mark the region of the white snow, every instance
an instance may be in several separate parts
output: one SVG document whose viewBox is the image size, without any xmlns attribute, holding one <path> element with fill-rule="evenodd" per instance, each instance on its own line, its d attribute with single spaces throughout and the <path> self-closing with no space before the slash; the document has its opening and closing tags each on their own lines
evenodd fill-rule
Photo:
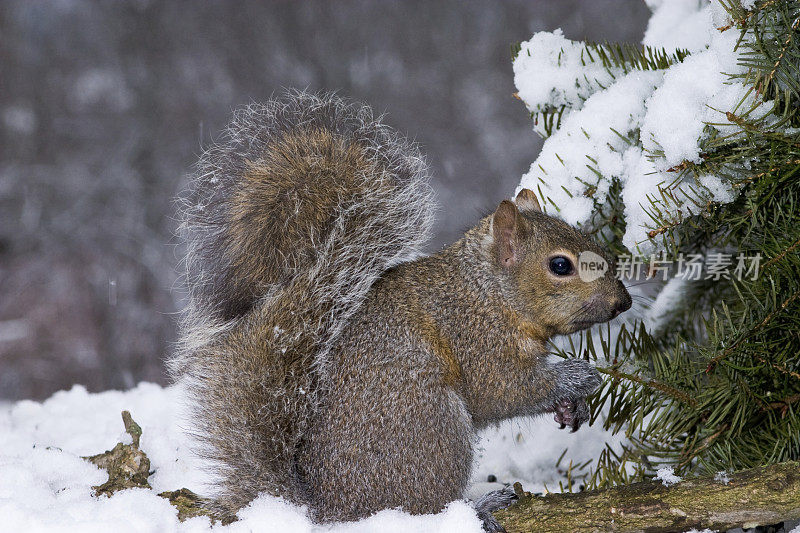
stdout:
<svg viewBox="0 0 800 533">
<path fill-rule="evenodd" d="M 577 466 L 588 460 L 596 460 L 607 444 L 619 452 L 624 438 L 622 433 L 613 436 L 603 430 L 600 421 L 592 426 L 584 425 L 575 433 L 570 433 L 569 429 L 560 430 L 550 414 L 540 418 L 519 418 L 510 420 L 483 432 L 479 445 L 477 461 L 473 474 L 473 485 L 469 492 L 470 497 L 476 498 L 488 490 L 494 490 L 501 487 L 500 483 L 521 482 L 525 490 L 536 493 L 560 492 L 559 481 L 566 487 L 566 479 L 564 474 L 572 461 L 574 480 L 589 470 L 578 471 Z M 486 484 L 489 475 L 497 477 L 498 485 Z M 558 470 L 553 467 L 563 452 Z M 576 492 L 581 481 L 574 481 L 573 488 Z"/>
<path fill-rule="evenodd" d="M 657 226 L 651 215 L 653 201 L 666 214 L 666 221 L 676 221 L 698 212 L 707 201 L 727 203 L 736 197 L 727 177 L 707 174 L 697 179 L 687 172 L 679 180 L 675 166 L 703 162 L 704 143 L 713 128 L 723 135 L 738 134 L 738 129 L 727 117 L 727 112 L 754 118 L 766 115 L 770 111 L 749 88 L 729 76 L 742 73 L 744 68 L 738 64 L 741 47 L 735 50 L 740 33 L 735 27 L 719 32 L 726 19 L 718 0 L 647 0 L 653 11 L 643 43 L 672 52 L 678 48 L 691 50 L 690 56 L 662 71 L 634 71 L 625 75 L 618 69 L 605 70 L 599 62 L 584 61 L 587 52 L 583 44 L 565 39 L 560 31 L 538 33 L 522 45 L 513 66 L 519 96 L 531 112 L 538 113 L 567 105 L 560 128 L 547 138 L 539 155 L 522 179 L 518 190 L 527 186 L 545 198 L 543 209 L 577 226 L 590 220 L 596 204 L 604 204 L 612 180 L 620 180 L 627 228 L 622 242 L 631 252 L 650 253 L 657 250 L 660 244 L 648 238 L 648 232 Z M 726 169 L 729 175 L 741 169 Z M 533 127 L 541 133 L 542 124 Z"/>
<path fill-rule="evenodd" d="M 262 496 L 239 513 L 240 520 L 229 525 L 211 525 L 207 518 L 199 517 L 179 523 L 175 509 L 156 493 L 185 487 L 203 495 L 209 477 L 203 474 L 201 464 L 189 451 L 189 440 L 181 428 L 183 388 L 179 385 L 164 388 L 144 382 L 132 390 L 90 394 L 81 386 L 57 393 L 44 402 L 23 401 L 12 404 L 0 404 L 0 517 L 0 532 L 182 532 L 309 531 L 352 532 L 385 531 L 402 533 L 435 531 L 464 533 L 481 531 L 481 525 L 471 506 L 463 501 L 454 502 L 438 515 L 413 516 L 398 510 L 387 510 L 355 523 L 321 526 L 311 523 L 305 509 L 270 496 Z M 478 446 L 478 460 L 470 497 L 501 487 L 500 483 L 486 483 L 489 474 L 504 482 L 522 481 L 526 490 L 541 492 L 546 484 L 549 491 L 558 491 L 558 482 L 565 479 L 553 466 L 565 448 L 570 448 L 560 463 L 563 470 L 572 458 L 574 465 L 598 455 L 608 437 L 600 428 L 584 426 L 575 434 L 560 430 L 551 418 L 512 420 L 486 432 Z M 128 434 L 120 435 L 123 426 L 120 412 L 127 409 L 143 429 L 140 446 L 150 459 L 153 473 L 148 479 L 154 490 L 128 489 L 107 497 L 93 498 L 91 486 L 107 481 L 107 473 L 80 458 L 110 449 L 121 439 L 130 442 Z"/>
<path fill-rule="evenodd" d="M 597 92 L 587 99 L 580 111 L 572 113 L 562 120 L 561 128 L 546 140 L 538 157 L 528 174 L 523 177 L 521 186 L 534 190 L 540 197 L 544 196 L 543 208 L 558 215 L 570 224 L 578 224 L 587 220 L 592 210 L 592 199 L 585 194 L 589 186 L 597 187 L 592 197 L 602 202 L 607 195 L 611 181 L 604 176 L 624 176 L 627 163 L 625 156 L 631 151 L 625 137 L 638 128 L 645 112 L 644 101 L 661 81 L 661 72 L 633 72 L 624 76 L 608 89 Z M 598 176 L 592 169 L 598 171 L 603 177 Z"/>
<path fill-rule="evenodd" d="M 697 9 L 703 4 L 702 0 L 645 0 L 653 13 L 649 21 L 642 43 L 649 46 L 661 47 L 671 50 L 678 48 L 687 49 L 692 52 L 702 50 L 708 45 L 711 38 L 713 28 L 712 13 L 707 9 Z"/>
<path fill-rule="evenodd" d="M 531 112 L 538 112 L 564 105 L 570 108 L 580 108 L 584 100 L 596 91 L 611 84 L 618 71 L 607 71 L 601 64 L 584 61 L 586 53 L 582 44 L 564 38 L 562 30 L 558 28 L 552 32 L 538 32 L 529 41 L 521 43 L 519 55 L 522 59 L 513 62 L 514 80 L 519 96 Z"/>
<path fill-rule="evenodd" d="M 652 335 L 656 335 L 660 333 L 675 309 L 684 303 L 683 299 L 686 292 L 687 286 L 692 282 L 682 277 L 674 277 L 668 281 L 661 289 L 656 297 L 644 314 L 642 318 L 646 329 Z"/>
<path fill-rule="evenodd" d="M 680 477 L 674 474 L 674 471 L 672 467 L 664 467 L 657 470 L 655 478 L 661 480 L 664 486 L 670 486 L 677 483 L 681 481 Z"/>
</svg>

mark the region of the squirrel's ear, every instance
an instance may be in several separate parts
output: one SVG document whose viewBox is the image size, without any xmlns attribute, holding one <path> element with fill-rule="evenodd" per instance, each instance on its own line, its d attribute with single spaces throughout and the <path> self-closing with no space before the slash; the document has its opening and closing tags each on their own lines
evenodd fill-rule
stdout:
<svg viewBox="0 0 800 533">
<path fill-rule="evenodd" d="M 515 202 L 519 210 L 525 212 L 542 212 L 539 202 L 534 192 L 527 188 L 523 188 L 516 197 Z"/>
<path fill-rule="evenodd" d="M 519 214 L 517 206 L 512 202 L 508 200 L 502 201 L 493 215 L 492 224 L 493 239 L 498 260 L 501 266 L 508 267 L 513 265 L 519 259 L 518 254 L 518 248 L 516 240 L 519 233 Z"/>
</svg>

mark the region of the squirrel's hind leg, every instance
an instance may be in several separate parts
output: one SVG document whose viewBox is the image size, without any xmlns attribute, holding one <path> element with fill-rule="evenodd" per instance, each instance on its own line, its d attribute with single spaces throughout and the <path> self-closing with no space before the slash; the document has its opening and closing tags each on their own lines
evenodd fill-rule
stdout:
<svg viewBox="0 0 800 533">
<path fill-rule="evenodd" d="M 316 521 L 358 520 L 384 509 L 400 508 L 413 514 L 438 513 L 449 503 L 462 497 L 471 473 L 474 432 L 468 412 L 456 394 L 423 375 L 410 378 L 412 370 L 399 366 L 369 365 L 345 376 L 328 391 L 324 407 L 309 434 L 311 438 L 299 464 L 309 488 L 311 509 Z"/>
</svg>

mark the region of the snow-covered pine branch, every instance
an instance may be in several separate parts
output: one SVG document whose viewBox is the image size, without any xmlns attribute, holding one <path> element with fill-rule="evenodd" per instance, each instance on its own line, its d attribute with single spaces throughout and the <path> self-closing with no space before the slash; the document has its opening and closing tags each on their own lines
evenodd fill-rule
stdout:
<svg viewBox="0 0 800 533">
<path fill-rule="evenodd" d="M 737 134 L 740 128 L 725 113 L 754 117 L 767 115 L 773 106 L 763 103 L 753 89 L 732 76 L 743 76 L 747 70 L 741 63 L 740 31 L 730 25 L 729 17 L 719 2 L 649 0 L 654 12 L 640 49 L 616 54 L 613 45 L 593 45 L 567 40 L 560 30 L 538 33 L 521 45 L 513 65 L 518 94 L 536 121 L 535 131 L 544 136 L 549 114 L 559 113 L 559 122 L 519 185 L 538 191 L 545 199 L 544 208 L 572 224 L 586 225 L 596 210 L 606 202 L 614 181 L 620 181 L 626 227 L 622 243 L 632 252 L 650 253 L 658 248 L 659 242 L 648 235 L 663 226 L 702 212 L 710 202 L 730 203 L 736 195 L 733 185 L 741 169 L 731 168 L 684 173 L 678 171 L 704 162 L 707 141 L 715 136 Z"/>
</svg>

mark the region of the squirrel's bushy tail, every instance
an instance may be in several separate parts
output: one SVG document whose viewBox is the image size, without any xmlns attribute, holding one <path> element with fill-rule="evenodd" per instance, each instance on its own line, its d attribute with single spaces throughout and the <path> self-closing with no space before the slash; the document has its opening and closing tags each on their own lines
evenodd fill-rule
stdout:
<svg viewBox="0 0 800 533">
<path fill-rule="evenodd" d="M 425 161 L 415 146 L 373 117 L 369 107 L 348 103 L 335 96 L 291 92 L 264 105 L 252 104 L 236 111 L 220 142 L 203 152 L 183 204 L 182 236 L 187 248 L 185 263 L 189 300 L 182 322 L 180 348 L 169 364 L 174 377 L 185 381 L 192 411 L 192 430 L 203 454 L 213 462 L 219 510 L 230 514 L 264 490 L 302 503 L 302 483 L 293 461 L 315 408 L 320 386 L 324 384 L 325 354 L 379 275 L 392 266 L 415 256 L 427 240 L 433 217 L 433 201 Z"/>
</svg>

